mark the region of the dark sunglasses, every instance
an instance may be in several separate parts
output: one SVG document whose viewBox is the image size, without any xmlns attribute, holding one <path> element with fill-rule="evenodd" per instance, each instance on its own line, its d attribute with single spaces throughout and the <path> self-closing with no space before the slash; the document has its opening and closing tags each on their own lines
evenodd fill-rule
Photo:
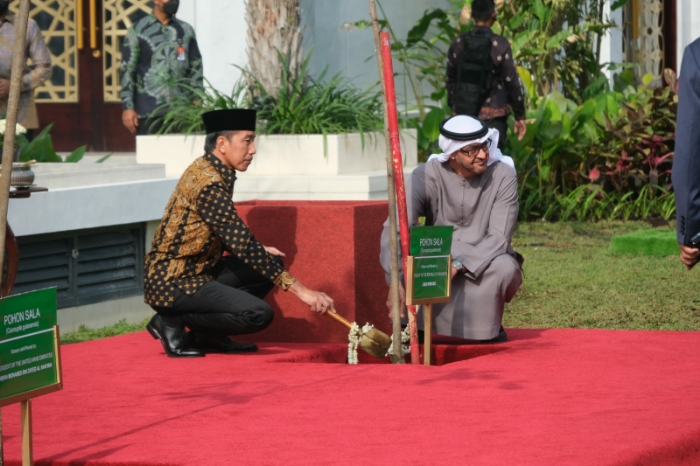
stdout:
<svg viewBox="0 0 700 466">
<path fill-rule="evenodd" d="M 459 149 L 459 152 L 471 158 L 475 158 L 481 151 L 488 152 L 491 145 L 491 139 L 489 139 L 483 143 L 479 144 L 470 145 Z"/>
</svg>

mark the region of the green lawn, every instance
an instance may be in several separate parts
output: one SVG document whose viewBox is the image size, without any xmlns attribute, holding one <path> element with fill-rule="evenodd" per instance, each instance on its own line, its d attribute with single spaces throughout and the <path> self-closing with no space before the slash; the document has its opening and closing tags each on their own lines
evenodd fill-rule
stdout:
<svg viewBox="0 0 700 466">
<path fill-rule="evenodd" d="M 611 236 L 652 227 L 643 222 L 604 222 L 595 224 L 587 223 L 524 223 L 519 225 L 512 244 L 525 258 L 525 276 L 523 285 L 515 299 L 507 306 L 504 322 L 505 327 L 537 328 L 558 327 L 667 330 L 700 330 L 700 294 L 695 287 L 699 284 L 700 266 L 688 272 L 675 255 L 667 257 L 636 257 L 610 254 L 608 250 Z"/>
<path fill-rule="evenodd" d="M 114 325 L 98 329 L 91 329 L 84 326 L 81 326 L 77 332 L 66 333 L 61 335 L 61 343 L 66 344 L 75 343 L 92 340 L 110 337 L 144 330 L 149 319 L 147 319 L 138 324 L 129 324 L 124 321 L 122 321 Z"/>
<path fill-rule="evenodd" d="M 646 222 L 556 223 L 520 223 L 513 239 L 513 247 L 525 257 L 525 276 L 523 285 L 514 300 L 507 306 L 504 321 L 505 327 L 536 328 L 562 327 L 624 329 L 675 330 L 700 330 L 700 294 L 695 287 L 700 285 L 700 266 L 688 272 L 675 255 L 667 257 L 636 257 L 610 254 L 608 250 L 611 236 L 651 228 Z M 106 328 L 95 330 L 85 328 L 62 336 L 63 343 L 73 343 L 144 330 L 147 321 L 134 325 L 123 322 Z"/>
</svg>

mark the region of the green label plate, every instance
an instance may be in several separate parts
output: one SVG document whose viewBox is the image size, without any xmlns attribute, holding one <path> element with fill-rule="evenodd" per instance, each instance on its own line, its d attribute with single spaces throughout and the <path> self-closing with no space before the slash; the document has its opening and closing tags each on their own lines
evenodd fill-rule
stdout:
<svg viewBox="0 0 700 466">
<path fill-rule="evenodd" d="M 58 359 L 55 348 L 55 328 L 57 320 L 56 305 L 56 288 L 50 288 L 0 299 L 0 400 L 54 385 L 59 382 Z"/>
<path fill-rule="evenodd" d="M 410 255 L 415 257 L 436 256 L 446 256 L 451 254 L 451 247 L 453 231 L 453 226 L 415 226 L 411 228 L 410 237 Z"/>
<path fill-rule="evenodd" d="M 441 257 L 415 257 L 413 264 L 413 299 L 418 300 L 437 299 L 449 297 L 449 282 L 451 278 L 450 269 L 450 256 L 443 256 Z"/>
</svg>

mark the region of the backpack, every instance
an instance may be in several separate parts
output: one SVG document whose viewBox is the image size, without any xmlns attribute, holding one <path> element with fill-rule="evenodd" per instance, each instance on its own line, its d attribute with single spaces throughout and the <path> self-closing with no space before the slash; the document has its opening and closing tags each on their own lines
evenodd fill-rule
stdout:
<svg viewBox="0 0 700 466">
<path fill-rule="evenodd" d="M 490 94 L 494 77 L 493 70 L 494 66 L 491 54 L 492 44 L 492 38 L 486 35 L 484 31 L 473 31 L 462 35 L 462 40 L 464 44 L 464 49 L 458 61 L 457 70 L 457 79 L 453 99 L 453 109 L 456 114 L 463 114 L 478 117 L 481 108 Z"/>
</svg>

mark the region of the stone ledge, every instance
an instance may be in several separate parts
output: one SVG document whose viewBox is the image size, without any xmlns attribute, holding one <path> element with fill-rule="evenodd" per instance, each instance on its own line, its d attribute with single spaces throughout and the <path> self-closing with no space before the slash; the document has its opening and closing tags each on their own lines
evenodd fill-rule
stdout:
<svg viewBox="0 0 700 466">
<path fill-rule="evenodd" d="M 34 184 L 53 190 L 60 189 L 92 186 L 161 179 L 165 179 L 165 166 L 161 164 L 147 164 L 137 165 L 133 162 L 126 161 L 121 163 L 113 164 L 80 163 L 76 164 L 41 163 L 32 166 L 35 176 Z"/>
<path fill-rule="evenodd" d="M 387 173 L 383 170 L 347 175 L 315 175 L 303 176 L 293 175 L 289 176 L 281 175 L 258 175 L 251 170 L 238 175 L 234 192 L 234 201 L 238 201 L 258 199 L 271 200 L 387 200 Z M 404 173 L 407 177 L 416 167 L 404 167 Z"/>
<path fill-rule="evenodd" d="M 259 135 L 256 139 L 257 153 L 249 169 L 258 175 L 310 176 L 323 175 L 344 175 L 357 174 L 384 169 L 386 153 L 385 139 L 382 133 L 369 133 L 365 135 L 364 146 L 361 137 L 358 133 L 327 135 L 324 143 L 324 135 Z M 136 163 L 165 163 L 167 177 L 179 177 L 193 160 L 202 155 L 205 135 L 162 135 L 158 136 L 137 136 Z M 415 130 L 409 129 L 402 132 L 401 141 L 403 159 L 408 166 L 417 166 L 417 138 Z"/>
<path fill-rule="evenodd" d="M 9 201 L 8 222 L 16 236 L 23 236 L 94 228 L 160 220 L 169 198 L 177 183 L 178 179 L 161 179 L 60 189 L 34 194 L 28 199 L 13 199 Z"/>
</svg>

